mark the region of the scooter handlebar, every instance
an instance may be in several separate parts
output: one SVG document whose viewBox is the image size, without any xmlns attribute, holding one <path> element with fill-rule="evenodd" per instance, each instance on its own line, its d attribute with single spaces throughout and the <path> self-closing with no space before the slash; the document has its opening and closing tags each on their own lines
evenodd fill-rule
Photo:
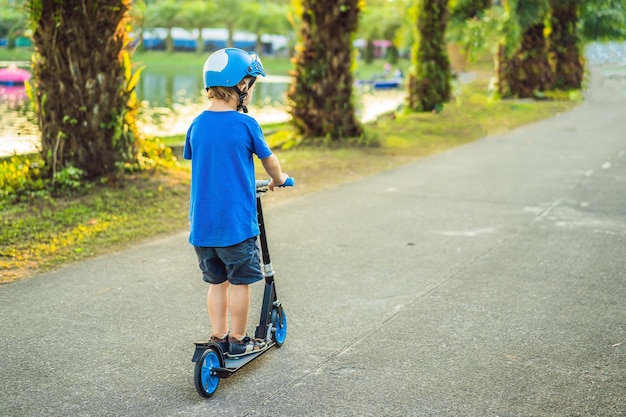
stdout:
<svg viewBox="0 0 626 417">
<path fill-rule="evenodd" d="M 290 186 L 288 187 L 295 186 L 295 179 L 292 177 L 288 177 L 282 185 L 278 186 L 279 188 Z M 266 179 L 268 180 L 256 180 L 256 188 L 259 188 L 268 186 L 271 181 L 272 180 Z"/>
</svg>

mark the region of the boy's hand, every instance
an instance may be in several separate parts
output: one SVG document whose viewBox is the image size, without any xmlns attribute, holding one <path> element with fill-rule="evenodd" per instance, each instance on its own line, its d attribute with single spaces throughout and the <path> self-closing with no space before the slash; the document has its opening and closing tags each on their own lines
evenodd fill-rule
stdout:
<svg viewBox="0 0 626 417">
<path fill-rule="evenodd" d="M 272 178 L 268 186 L 268 187 L 270 191 L 274 191 L 274 188 L 277 187 L 281 187 L 289 177 L 287 174 L 283 173 L 282 174 L 283 177 L 281 182 L 277 184 L 274 178 Z"/>
</svg>

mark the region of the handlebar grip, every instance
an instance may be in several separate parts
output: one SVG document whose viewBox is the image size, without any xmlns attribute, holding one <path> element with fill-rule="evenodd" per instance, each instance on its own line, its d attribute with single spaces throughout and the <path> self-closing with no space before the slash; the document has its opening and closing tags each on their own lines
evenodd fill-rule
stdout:
<svg viewBox="0 0 626 417">
<path fill-rule="evenodd" d="M 289 187 L 295 186 L 295 179 L 292 177 L 288 177 L 285 181 L 280 187 L 282 187 L 291 186 Z"/>
<path fill-rule="evenodd" d="M 288 177 L 283 184 L 278 187 L 285 187 L 289 186 L 290 187 L 295 186 L 295 179 L 292 177 Z M 269 180 L 256 180 L 256 188 L 264 187 L 268 186 L 271 181 L 271 180 L 267 179 Z"/>
</svg>

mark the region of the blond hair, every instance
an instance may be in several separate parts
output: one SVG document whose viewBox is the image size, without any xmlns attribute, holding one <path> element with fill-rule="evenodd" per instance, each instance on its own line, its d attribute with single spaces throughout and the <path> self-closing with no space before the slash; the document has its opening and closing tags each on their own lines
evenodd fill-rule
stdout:
<svg viewBox="0 0 626 417">
<path fill-rule="evenodd" d="M 214 87 L 210 87 L 207 92 L 208 99 L 214 99 L 226 101 L 230 101 L 230 99 L 238 100 L 238 95 L 232 87 L 225 87 L 218 86 Z"/>
<path fill-rule="evenodd" d="M 215 99 L 219 100 L 228 101 L 232 98 L 239 101 L 239 96 L 233 87 L 214 86 L 207 89 L 207 95 L 209 99 Z M 237 84 L 239 85 L 243 82 L 248 86 L 249 82 L 253 77 L 246 77 Z"/>
</svg>

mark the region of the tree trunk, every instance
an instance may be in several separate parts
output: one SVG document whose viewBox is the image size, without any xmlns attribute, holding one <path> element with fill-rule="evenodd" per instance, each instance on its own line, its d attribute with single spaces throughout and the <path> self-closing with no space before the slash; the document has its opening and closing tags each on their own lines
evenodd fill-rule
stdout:
<svg viewBox="0 0 626 417">
<path fill-rule="evenodd" d="M 413 46 L 411 59 L 414 70 L 409 73 L 407 106 L 414 111 L 426 111 L 439 110 L 445 102 L 449 101 L 451 89 L 450 82 L 450 64 L 446 48 L 445 35 L 448 17 L 447 0 L 418 0 L 413 7 L 416 24 L 416 40 Z"/>
<path fill-rule="evenodd" d="M 174 42 L 172 32 L 173 26 L 169 26 L 166 28 L 167 30 L 165 42 L 165 49 L 167 53 L 173 53 L 175 49 L 174 48 Z"/>
<path fill-rule="evenodd" d="M 553 83 L 552 71 L 547 58 L 547 44 L 544 35 L 544 23 L 537 23 L 529 27 L 522 34 L 521 46 L 516 50 L 510 58 L 506 56 L 502 45 L 498 54 L 499 93 L 504 97 L 513 96 L 523 98 L 535 98 L 537 92 L 551 90 Z"/>
<path fill-rule="evenodd" d="M 298 131 L 308 138 L 322 137 L 337 140 L 343 138 L 362 136 L 362 127 L 355 117 L 355 110 L 353 102 L 352 47 L 353 34 L 357 27 L 359 11 L 358 0 L 303 0 L 302 24 L 300 34 L 302 44 L 296 56 L 295 79 L 288 92 L 289 110 Z"/>
<path fill-rule="evenodd" d="M 577 0 L 551 0 L 551 6 L 552 10 L 551 17 L 551 22 L 552 30 L 549 40 L 550 55 L 554 60 L 554 88 L 565 89 L 580 89 L 582 85 L 583 71 L 583 66 L 578 47 L 579 42 L 577 32 L 578 17 Z"/>
<path fill-rule="evenodd" d="M 201 54 L 203 53 L 205 48 L 204 41 L 202 33 L 203 28 L 198 26 L 197 31 L 198 29 L 198 35 L 196 39 L 196 47 L 195 49 L 196 53 Z"/>
<path fill-rule="evenodd" d="M 125 27 L 131 0 L 87 0 L 83 1 L 33 0 L 29 2 L 30 15 L 35 25 L 33 36 L 35 51 L 33 62 L 33 85 L 39 125 L 42 137 L 42 156 L 51 169 L 50 176 L 69 165 L 83 170 L 87 178 L 96 178 L 115 171 L 119 162 L 135 161 L 134 137 L 136 133 L 134 108 L 129 100 L 134 97 L 128 54 L 123 55 L 128 39 Z"/>
</svg>

